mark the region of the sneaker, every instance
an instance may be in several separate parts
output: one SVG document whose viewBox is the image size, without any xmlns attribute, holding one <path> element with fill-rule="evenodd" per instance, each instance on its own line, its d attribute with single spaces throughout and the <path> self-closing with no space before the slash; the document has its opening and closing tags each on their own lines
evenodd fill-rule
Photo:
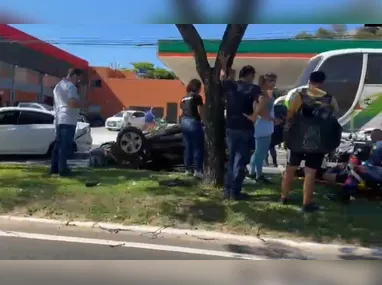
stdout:
<svg viewBox="0 0 382 285">
<path fill-rule="evenodd" d="M 320 209 L 319 205 L 314 203 L 309 203 L 311 204 L 305 205 L 302 207 L 302 212 L 307 213 L 311 213 L 315 212 L 320 211 Z"/>
<path fill-rule="evenodd" d="M 203 179 L 203 173 L 199 172 L 195 172 L 193 176 L 198 179 Z"/>
<path fill-rule="evenodd" d="M 192 176 L 193 174 L 191 171 L 187 170 L 185 172 L 186 177 L 187 176 Z"/>
<path fill-rule="evenodd" d="M 272 182 L 263 176 L 259 176 L 261 177 L 255 179 L 256 181 L 256 182 L 268 184 L 272 184 L 270 183 Z"/>
</svg>

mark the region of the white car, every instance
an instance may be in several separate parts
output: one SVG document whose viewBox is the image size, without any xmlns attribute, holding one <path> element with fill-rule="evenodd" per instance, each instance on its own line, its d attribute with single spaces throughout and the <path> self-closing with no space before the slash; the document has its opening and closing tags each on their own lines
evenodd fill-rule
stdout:
<svg viewBox="0 0 382 285">
<path fill-rule="evenodd" d="M 26 108 L 31 108 L 53 112 L 53 107 L 49 105 L 43 103 L 29 102 L 20 102 L 17 106 L 17 107 Z"/>
<path fill-rule="evenodd" d="M 54 116 L 52 112 L 35 108 L 7 107 L 0 109 L 0 155 L 39 155 L 50 154 L 53 148 L 55 140 L 55 129 Z M 74 152 L 86 152 L 90 150 L 92 146 L 91 130 L 88 123 L 78 122 L 74 138 L 73 149 Z"/>
<path fill-rule="evenodd" d="M 28 108 L 32 108 L 41 110 L 45 110 L 54 113 L 54 107 L 43 103 L 29 102 L 20 102 L 17 106 L 17 107 Z M 87 123 L 87 119 L 82 115 L 79 115 L 78 121 Z"/>
<path fill-rule="evenodd" d="M 141 111 L 131 110 L 127 110 L 129 111 L 122 111 L 118 113 L 113 116 L 106 119 L 105 126 L 108 130 L 112 130 L 117 131 L 121 130 L 122 127 L 127 126 L 133 126 L 138 128 L 141 129 L 145 126 L 145 112 Z"/>
</svg>

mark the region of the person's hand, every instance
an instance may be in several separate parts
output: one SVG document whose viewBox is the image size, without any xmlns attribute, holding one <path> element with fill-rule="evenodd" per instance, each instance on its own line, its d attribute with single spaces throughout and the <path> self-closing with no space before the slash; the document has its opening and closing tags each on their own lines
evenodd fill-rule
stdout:
<svg viewBox="0 0 382 285">
<path fill-rule="evenodd" d="M 254 116 L 253 115 L 249 115 L 244 113 L 241 114 L 244 116 L 249 120 L 253 122 L 254 122 Z"/>
<path fill-rule="evenodd" d="M 220 60 L 221 66 L 223 70 L 226 70 L 228 63 L 228 61 L 230 57 L 230 55 L 225 55 L 224 52 L 220 52 L 218 58 Z"/>
</svg>

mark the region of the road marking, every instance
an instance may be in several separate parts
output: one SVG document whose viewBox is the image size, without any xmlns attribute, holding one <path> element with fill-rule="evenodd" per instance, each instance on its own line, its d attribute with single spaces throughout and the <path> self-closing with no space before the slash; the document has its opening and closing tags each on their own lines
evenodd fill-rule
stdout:
<svg viewBox="0 0 382 285">
<path fill-rule="evenodd" d="M 270 258 L 255 255 L 245 254 L 240 254 L 223 251 L 201 249 L 185 247 L 162 245 L 142 243 L 128 242 L 118 241 L 114 240 L 110 240 L 87 238 L 65 236 L 31 233 L 11 231 L 0 231 L 0 237 L 9 237 L 25 239 L 39 240 L 59 242 L 75 243 L 86 244 L 99 245 L 103 245 L 113 247 L 133 248 L 137 249 L 161 251 L 183 253 L 189 254 L 200 255 L 212 256 L 236 259 L 251 260 L 270 260 Z"/>
</svg>

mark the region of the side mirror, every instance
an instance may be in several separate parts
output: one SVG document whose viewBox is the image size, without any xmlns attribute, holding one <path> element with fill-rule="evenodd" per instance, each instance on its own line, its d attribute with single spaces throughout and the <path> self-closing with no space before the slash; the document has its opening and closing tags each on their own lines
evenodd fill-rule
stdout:
<svg viewBox="0 0 382 285">
<path fill-rule="evenodd" d="M 132 115 L 131 118 L 135 119 L 137 117 L 134 115 Z"/>
</svg>

